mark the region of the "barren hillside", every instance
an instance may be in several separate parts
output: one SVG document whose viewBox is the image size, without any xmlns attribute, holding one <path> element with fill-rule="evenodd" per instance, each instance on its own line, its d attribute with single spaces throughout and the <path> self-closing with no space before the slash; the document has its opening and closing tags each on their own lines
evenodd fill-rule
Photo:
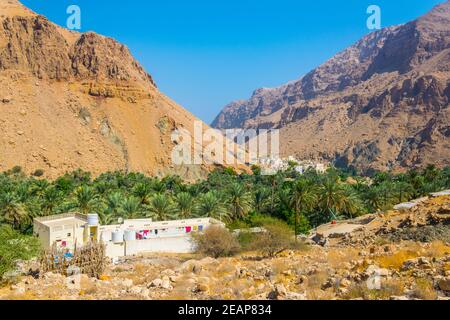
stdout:
<svg viewBox="0 0 450 320">
<path fill-rule="evenodd" d="M 51 178 L 78 168 L 90 171 L 95 174 L 111 170 L 139 171 L 148 174 L 178 173 L 187 178 L 194 179 L 202 175 L 203 167 L 173 167 L 171 161 L 171 153 L 174 145 L 171 140 L 171 131 L 176 128 L 184 128 L 192 132 L 195 117 L 160 92 L 151 77 L 132 56 L 127 47 L 110 38 L 93 33 L 78 33 L 69 31 L 52 23 L 43 16 L 33 13 L 15 0 L 0 0 L 0 121 L 2 133 L 0 139 L 0 172 L 18 165 L 31 174 L 38 169 L 44 170 L 46 176 Z"/>
</svg>

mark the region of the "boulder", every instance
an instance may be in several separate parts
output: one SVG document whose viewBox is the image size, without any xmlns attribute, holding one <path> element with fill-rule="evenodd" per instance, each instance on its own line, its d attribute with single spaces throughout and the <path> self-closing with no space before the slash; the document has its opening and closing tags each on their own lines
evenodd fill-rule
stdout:
<svg viewBox="0 0 450 320">
<path fill-rule="evenodd" d="M 121 282 L 122 286 L 129 288 L 131 288 L 133 285 L 133 281 L 130 279 L 126 279 Z"/>
<path fill-rule="evenodd" d="M 374 265 L 370 265 L 366 270 L 366 272 L 365 272 L 367 276 L 372 276 L 374 275 L 383 277 L 387 277 L 390 275 L 390 271 L 388 269 L 382 268 L 377 267 L 379 266 Z"/>
<path fill-rule="evenodd" d="M 450 292 L 450 277 L 446 277 L 438 281 L 438 285 L 439 289 L 448 292 Z"/>
<path fill-rule="evenodd" d="M 411 300 L 406 296 L 392 296 L 391 295 L 390 300 L 402 301 L 403 300 Z"/>
<path fill-rule="evenodd" d="M 196 260 L 189 260 L 185 262 L 184 262 L 179 268 L 180 271 L 185 272 L 191 272 L 197 274 L 198 274 L 203 270 L 203 266 L 201 262 Z"/>
<path fill-rule="evenodd" d="M 156 279 L 154 279 L 150 284 L 148 287 L 158 288 L 161 287 L 161 286 L 163 282 L 163 280 L 158 278 Z"/>
<path fill-rule="evenodd" d="M 267 299 L 272 300 L 277 300 L 284 296 L 286 296 L 287 292 L 287 291 L 283 284 L 276 284 L 271 292 L 268 293 L 267 298 Z"/>
<path fill-rule="evenodd" d="M 351 286 L 351 281 L 347 279 L 342 279 L 339 284 L 341 288 L 347 288 Z"/>
<path fill-rule="evenodd" d="M 198 283 L 200 284 L 196 284 L 198 285 L 196 286 L 194 291 L 197 292 L 208 292 L 209 290 L 209 286 L 207 284 L 203 283 Z"/>
<path fill-rule="evenodd" d="M 134 295 L 139 295 L 141 293 L 142 289 L 143 288 L 136 286 L 131 287 L 128 291 L 130 293 Z"/>
<path fill-rule="evenodd" d="M 170 269 L 165 269 L 167 270 L 163 270 L 161 273 L 161 275 L 166 276 L 173 276 L 177 273 L 174 270 Z"/>
<path fill-rule="evenodd" d="M 304 293 L 300 293 L 287 291 L 287 290 L 283 284 L 276 284 L 273 289 L 272 291 L 267 294 L 267 299 L 272 300 L 307 300 L 306 294 Z"/>
<path fill-rule="evenodd" d="M 1 101 L 2 101 L 2 103 L 6 104 L 11 102 L 12 98 L 10 96 L 6 96 L 4 97 L 3 97 Z"/>
<path fill-rule="evenodd" d="M 154 279 L 148 286 L 148 288 L 159 288 L 168 290 L 172 290 L 173 288 L 169 279 L 169 278 L 162 279 L 158 278 L 156 279 Z"/>
<path fill-rule="evenodd" d="M 321 246 L 326 246 L 328 243 L 328 239 L 321 233 L 317 233 L 310 239 L 315 243 Z"/>
<path fill-rule="evenodd" d="M 161 284 L 160 287 L 164 289 L 169 290 L 173 289 L 172 285 L 171 284 L 170 280 L 166 279 L 164 279 Z"/>
</svg>

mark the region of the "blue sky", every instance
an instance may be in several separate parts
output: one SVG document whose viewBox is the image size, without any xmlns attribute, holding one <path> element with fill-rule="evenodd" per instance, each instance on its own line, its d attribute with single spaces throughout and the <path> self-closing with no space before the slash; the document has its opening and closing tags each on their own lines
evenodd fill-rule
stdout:
<svg viewBox="0 0 450 320">
<path fill-rule="evenodd" d="M 162 91 L 204 121 L 210 123 L 225 104 L 237 99 L 248 98 L 255 88 L 276 86 L 298 78 L 369 32 L 366 26 L 367 15 L 366 10 L 369 5 L 376 4 L 382 9 L 382 27 L 411 21 L 444 0 L 307 0 L 225 0 L 169 0 L 165 1 L 141 0 L 137 1 L 77 0 L 21 0 L 24 4 L 58 24 L 65 26 L 67 17 L 66 10 L 69 5 L 76 4 L 82 9 L 82 31 L 94 31 L 114 38 L 126 44 L 155 80 Z"/>
</svg>

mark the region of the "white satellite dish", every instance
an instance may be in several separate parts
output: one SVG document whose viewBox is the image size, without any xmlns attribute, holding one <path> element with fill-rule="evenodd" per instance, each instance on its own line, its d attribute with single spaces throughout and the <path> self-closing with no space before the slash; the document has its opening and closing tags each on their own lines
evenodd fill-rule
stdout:
<svg viewBox="0 0 450 320">
<path fill-rule="evenodd" d="M 118 219 L 118 223 L 121 224 L 123 223 L 123 218 L 119 217 Z"/>
</svg>

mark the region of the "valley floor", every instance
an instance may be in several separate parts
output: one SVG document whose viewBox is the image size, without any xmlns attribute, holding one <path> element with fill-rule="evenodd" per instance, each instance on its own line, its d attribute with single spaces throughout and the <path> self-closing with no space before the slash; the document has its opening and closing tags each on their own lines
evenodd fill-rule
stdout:
<svg viewBox="0 0 450 320">
<path fill-rule="evenodd" d="M 79 282 L 77 276 L 67 277 L 49 272 L 37 279 L 30 276 L 23 277 L 17 284 L 0 289 L 0 299 L 151 299 L 291 299 L 295 300 L 318 299 L 433 299 L 450 300 L 450 247 L 449 243 L 450 195 L 425 200 L 412 209 L 373 215 L 368 223 L 361 218 L 346 223 L 362 225 L 349 233 L 328 232 L 323 246 L 314 244 L 308 239 L 303 248 L 295 251 L 287 251 L 275 258 L 263 260 L 258 252 L 250 252 L 234 257 L 216 259 L 199 257 L 194 255 L 153 255 L 125 258 L 118 264 L 109 266 L 104 275 L 97 279 L 82 275 Z M 337 230 L 343 229 L 336 225 Z"/>
</svg>

